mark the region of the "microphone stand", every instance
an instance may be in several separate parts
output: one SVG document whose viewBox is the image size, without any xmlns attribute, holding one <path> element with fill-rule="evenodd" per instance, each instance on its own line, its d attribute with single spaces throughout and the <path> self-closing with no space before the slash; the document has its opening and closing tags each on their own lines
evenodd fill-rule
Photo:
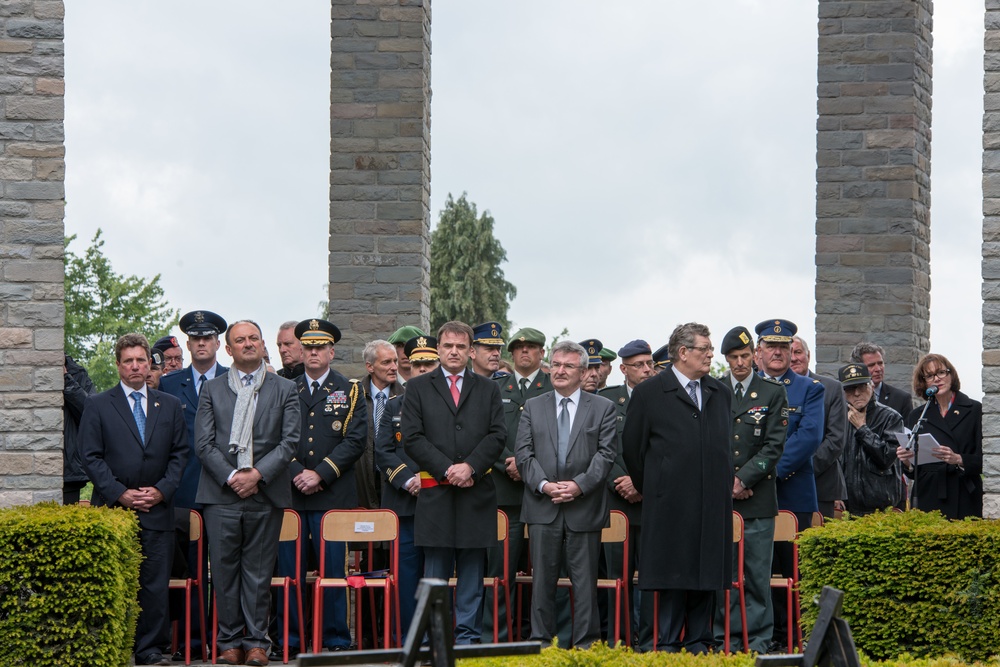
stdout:
<svg viewBox="0 0 1000 667">
<path fill-rule="evenodd" d="M 914 454 L 913 465 L 914 465 L 913 476 L 913 489 L 911 495 L 912 500 L 911 509 L 919 509 L 918 482 L 918 473 L 919 467 L 917 463 L 919 455 L 919 439 L 918 435 L 921 428 L 926 421 L 926 415 L 929 405 L 936 400 L 933 395 L 926 398 L 925 405 L 919 418 L 911 431 L 910 437 L 906 448 L 913 450 Z"/>
</svg>

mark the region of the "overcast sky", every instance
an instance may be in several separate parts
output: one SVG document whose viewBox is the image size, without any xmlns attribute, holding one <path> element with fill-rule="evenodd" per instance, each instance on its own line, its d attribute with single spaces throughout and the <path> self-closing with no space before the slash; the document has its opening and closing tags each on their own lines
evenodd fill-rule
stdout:
<svg viewBox="0 0 1000 667">
<path fill-rule="evenodd" d="M 463 193 L 496 219 L 495 233 L 508 253 L 505 275 L 519 290 L 508 314 L 515 327 L 534 326 L 552 337 L 565 326 L 574 340 L 596 336 L 614 349 L 635 337 L 662 345 L 676 324 L 693 320 L 708 323 L 717 347 L 727 329 L 776 317 L 792 319 L 809 342 L 814 342 L 816 3 L 799 0 L 730 0 L 721 3 L 603 2 L 576 0 L 433 0 L 432 226 L 448 193 Z M 260 322 L 273 357 L 278 323 L 316 316 L 327 276 L 329 133 L 329 4 L 321 0 L 290 0 L 279 5 L 261 0 L 177 0 L 169 4 L 92 0 L 66 6 L 66 231 L 79 236 L 72 248 L 81 253 L 99 226 L 105 232 L 105 250 L 117 271 L 151 277 L 158 272 L 170 303 L 183 312 L 199 307 Z M 983 7 L 980 0 L 935 2 L 932 179 L 932 350 L 948 355 L 964 376 L 963 390 L 981 397 L 981 160 Z"/>
</svg>

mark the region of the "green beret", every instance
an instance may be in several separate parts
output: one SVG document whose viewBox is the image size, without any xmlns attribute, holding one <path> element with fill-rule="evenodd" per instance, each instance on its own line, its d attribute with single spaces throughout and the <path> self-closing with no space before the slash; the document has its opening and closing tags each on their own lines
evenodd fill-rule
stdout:
<svg viewBox="0 0 1000 667">
<path fill-rule="evenodd" d="M 609 362 L 613 361 L 617 358 L 617 354 L 609 348 L 602 348 L 599 354 L 600 358 L 604 361 L 608 361 Z"/>
<path fill-rule="evenodd" d="M 403 345 L 410 339 L 420 336 L 424 336 L 428 335 L 416 327 L 411 325 L 407 325 L 399 328 L 388 338 L 388 343 L 395 345 Z"/>
<path fill-rule="evenodd" d="M 508 350 L 511 350 L 514 344 L 523 342 L 536 344 L 545 347 L 546 341 L 545 335 L 539 330 L 532 328 L 522 328 L 513 335 L 507 344 Z"/>
</svg>

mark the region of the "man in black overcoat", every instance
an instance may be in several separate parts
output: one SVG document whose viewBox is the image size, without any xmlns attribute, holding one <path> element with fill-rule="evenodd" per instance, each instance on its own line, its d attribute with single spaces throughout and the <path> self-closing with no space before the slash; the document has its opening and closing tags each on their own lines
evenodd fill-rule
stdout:
<svg viewBox="0 0 1000 667">
<path fill-rule="evenodd" d="M 629 402 L 623 435 L 623 456 L 636 489 L 643 495 L 642 536 L 638 557 L 639 589 L 659 592 L 657 649 L 674 653 L 684 648 L 693 653 L 704 653 L 714 646 L 712 623 L 716 602 L 716 592 L 730 587 L 732 570 L 732 508 L 731 391 L 709 375 L 713 352 L 708 327 L 693 322 L 676 327 L 669 340 L 671 367 L 636 387 Z"/>
</svg>

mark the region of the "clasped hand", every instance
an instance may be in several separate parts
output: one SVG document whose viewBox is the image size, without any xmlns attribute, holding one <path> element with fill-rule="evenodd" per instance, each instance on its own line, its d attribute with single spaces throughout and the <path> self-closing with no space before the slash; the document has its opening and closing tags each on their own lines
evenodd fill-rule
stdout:
<svg viewBox="0 0 1000 667">
<path fill-rule="evenodd" d="M 570 502 L 582 493 L 580 488 L 575 481 L 565 481 L 563 482 L 548 482 L 543 487 L 543 492 L 550 497 L 554 504 L 558 504 Z"/>
</svg>

